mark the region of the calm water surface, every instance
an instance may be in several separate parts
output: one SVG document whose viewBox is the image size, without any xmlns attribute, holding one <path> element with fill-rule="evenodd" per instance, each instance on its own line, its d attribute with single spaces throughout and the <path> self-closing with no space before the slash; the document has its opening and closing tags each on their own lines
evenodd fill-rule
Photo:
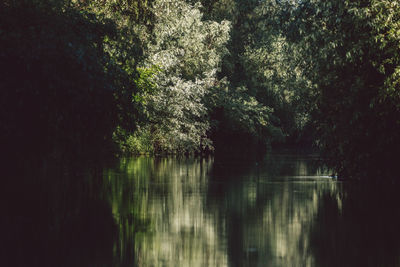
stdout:
<svg viewBox="0 0 400 267">
<path fill-rule="evenodd" d="M 119 167 L 111 170 L 107 174 L 112 186 L 113 214 L 123 229 L 129 228 L 123 222 L 133 210 L 141 228 L 135 235 L 120 237 L 126 245 L 134 238 L 133 254 L 139 266 L 399 266 L 399 241 L 399 226 L 395 226 L 398 209 L 390 205 L 396 202 L 391 199 L 374 200 L 379 190 L 371 191 L 358 185 L 348 185 L 345 191 L 342 183 L 329 179 L 328 174 L 318 167 L 318 156 L 275 153 L 258 160 L 228 159 L 157 159 L 142 157 L 121 160 Z"/>
<path fill-rule="evenodd" d="M 19 195 L 7 204 L 3 237 L 10 252 L 7 266 L 244 266 L 400 266 L 400 242 L 399 195 L 394 187 L 366 186 L 359 183 L 344 183 L 333 180 L 318 165 L 318 157 L 314 155 L 301 155 L 290 153 L 270 153 L 264 157 L 256 159 L 221 158 L 157 158 L 147 157 L 125 158 L 102 172 L 82 175 L 74 180 L 70 177 L 60 185 L 51 182 L 38 186 L 32 184 L 18 187 L 11 190 L 13 196 Z"/>
</svg>

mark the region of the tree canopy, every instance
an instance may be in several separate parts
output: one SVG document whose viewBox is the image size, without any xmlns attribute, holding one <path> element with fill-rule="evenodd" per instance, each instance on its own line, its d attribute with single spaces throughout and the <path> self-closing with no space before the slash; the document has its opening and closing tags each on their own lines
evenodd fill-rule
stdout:
<svg viewBox="0 0 400 267">
<path fill-rule="evenodd" d="M 397 141 L 400 132 L 399 115 L 399 85 L 398 81 L 399 61 L 399 1 L 379 1 L 303 1 L 291 11 L 291 18 L 286 31 L 289 37 L 302 51 L 305 74 L 315 86 L 314 106 L 311 111 L 317 133 L 317 140 L 331 166 L 344 177 L 350 178 L 369 177 L 378 178 L 382 176 L 389 177 L 394 176 L 395 159 L 400 147 Z"/>
<path fill-rule="evenodd" d="M 306 146 L 317 145 L 326 161 L 334 171 L 347 178 L 373 177 L 393 177 L 397 154 L 400 150 L 400 89 L 400 2 L 381 0 L 332 1 L 308 0 L 301 1 L 177 0 L 128 0 L 118 1 L 52 0 L 21 0 L 0 2 L 0 62 L 3 73 L 0 83 L 0 129 L 6 153 L 17 160 L 26 157 L 34 158 L 38 155 L 49 158 L 110 153 L 199 153 L 215 151 L 239 151 L 243 153 L 253 147 L 265 149 L 275 145 Z"/>
</svg>

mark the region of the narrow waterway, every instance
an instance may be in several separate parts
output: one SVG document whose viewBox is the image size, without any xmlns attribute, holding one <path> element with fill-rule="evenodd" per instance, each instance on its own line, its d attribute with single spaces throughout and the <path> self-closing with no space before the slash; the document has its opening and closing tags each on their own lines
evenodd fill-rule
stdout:
<svg viewBox="0 0 400 267">
<path fill-rule="evenodd" d="M 399 230 L 394 225 L 398 220 L 392 220 L 397 216 L 390 190 L 384 193 L 390 199 L 381 199 L 379 190 L 371 190 L 360 185 L 346 184 L 330 179 L 328 172 L 319 167 L 318 156 L 281 153 L 270 153 L 263 158 L 250 160 L 234 158 L 179 159 L 173 158 L 156 159 L 145 157 L 121 160 L 119 167 L 108 171 L 108 179 L 113 185 L 112 192 L 113 214 L 121 223 L 133 209 L 142 229 L 133 236 L 121 236 L 122 244 L 129 244 L 131 239 L 135 239 L 134 256 L 140 266 L 348 266 L 399 266 L 399 243 L 393 239 L 393 235 L 399 237 Z M 128 199 L 133 208 L 124 209 Z"/>
<path fill-rule="evenodd" d="M 319 167 L 318 156 L 281 152 L 274 152 L 260 158 L 160 158 L 146 157 L 124 158 L 99 172 L 76 172 L 48 178 L 40 184 L 32 181 L 9 187 L 4 201 L 3 236 L 6 250 L 1 251 L 7 257 L 6 266 L 237 266 L 400 266 L 400 241 L 399 197 L 394 187 L 380 186 L 367 186 L 357 182 L 342 182 L 331 179 L 328 172 Z"/>
</svg>

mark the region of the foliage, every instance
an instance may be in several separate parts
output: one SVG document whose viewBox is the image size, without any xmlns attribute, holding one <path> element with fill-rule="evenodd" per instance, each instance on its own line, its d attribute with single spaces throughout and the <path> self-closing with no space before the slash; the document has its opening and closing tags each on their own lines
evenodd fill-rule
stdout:
<svg viewBox="0 0 400 267">
<path fill-rule="evenodd" d="M 117 144 L 118 148 L 120 154 L 125 155 L 130 155 L 135 154 L 133 155 L 146 154 L 154 154 L 153 145 L 153 140 L 151 135 L 147 129 L 141 129 L 140 127 L 133 133 L 127 131 L 120 127 L 117 127 L 113 134 L 113 141 Z"/>
<path fill-rule="evenodd" d="M 143 0 L 105 1 L 94 1 L 75 1 L 75 8 L 93 13 L 104 23 L 111 21 L 116 27 L 114 38 L 104 38 L 104 48 L 115 65 L 119 66 L 121 73 L 113 73 L 112 75 L 118 77 L 118 80 L 123 81 L 118 85 L 119 89 L 116 95 L 120 118 L 118 125 L 131 132 L 135 131 L 137 125 L 145 119 L 140 94 L 147 90 L 143 84 L 136 83 L 142 80 L 143 71 L 138 68 L 138 63 L 142 60 L 144 44 L 142 43 L 148 38 L 152 25 L 152 13 L 150 7 L 152 1 Z M 129 87 L 125 89 L 126 85 L 137 89 L 132 91 Z"/>
<path fill-rule="evenodd" d="M 108 148 L 113 139 L 121 153 L 177 153 L 196 152 L 235 147 L 241 150 L 251 146 L 265 147 L 279 143 L 293 144 L 310 143 L 315 137 L 331 167 L 345 177 L 392 176 L 397 153 L 400 149 L 397 139 L 400 132 L 400 2 L 384 0 L 328 1 L 315 0 L 295 1 L 276 1 L 203 0 L 199 3 L 191 0 L 129 0 L 115 1 L 53 0 L 11 1 L 0 2 L 0 67 L 5 70 L 0 85 L 1 137 L 7 145 L 4 150 L 13 157 L 44 155 L 83 154 Z"/>
<path fill-rule="evenodd" d="M 230 90 L 228 81 L 222 81 L 219 86 L 214 88 L 207 96 L 207 100 L 208 104 L 211 108 L 210 114 L 211 124 L 211 129 L 210 136 L 214 142 L 217 150 L 229 150 L 232 152 L 239 150 L 244 151 L 255 145 L 267 146 L 270 136 L 279 138 L 280 134 L 279 130 L 270 124 L 272 109 L 260 104 L 254 97 L 247 95 L 245 87 L 237 88 Z"/>
<path fill-rule="evenodd" d="M 122 91 L 133 93 L 135 84 L 130 84 L 126 73 L 105 50 L 104 38 L 111 40 L 116 36 L 115 26 L 110 22 L 103 22 L 90 12 L 78 11 L 62 1 L 46 2 L 15 1 L 3 4 L 0 17 L 0 62 L 3 73 L 0 85 L 1 138 L 5 143 L 3 152 L 11 158 L 39 158 L 42 156 L 61 157 L 74 155 L 84 156 L 96 151 L 103 151 L 110 146 L 112 132 L 124 112 L 123 104 L 127 94 L 121 94 Z"/>
<path fill-rule="evenodd" d="M 315 84 L 315 104 L 312 116 L 319 133 L 319 142 L 331 166 L 343 176 L 349 178 L 372 177 L 376 179 L 382 177 L 390 177 L 394 175 L 395 160 L 400 149 L 397 139 L 400 132 L 399 85 L 398 81 L 400 38 L 398 34 L 400 10 L 398 1 L 310 1 L 301 1 L 293 10 L 287 32 L 290 39 L 296 42 L 301 49 L 304 57 L 304 68 L 309 79 Z"/>
<path fill-rule="evenodd" d="M 224 98 L 229 101 L 216 101 L 217 105 L 210 108 L 214 120 L 211 132 L 214 139 L 219 139 L 217 146 L 240 146 L 244 139 L 249 141 L 246 145 L 255 144 L 259 147 L 266 147 L 270 144 L 288 142 L 292 140 L 296 144 L 306 139 L 301 136 L 308 122 L 308 92 L 309 82 L 293 58 L 300 60 L 301 54 L 297 52 L 296 47 L 290 44 L 280 32 L 280 23 L 283 5 L 280 1 L 246 1 L 222 0 L 218 1 L 202 1 L 206 7 L 206 16 L 217 20 L 228 19 L 233 23 L 231 41 L 228 45 L 229 55 L 224 58 L 220 77 L 227 77 L 228 84 L 225 96 L 222 91 L 218 93 L 219 97 Z M 262 113 L 262 116 L 249 116 L 242 112 L 235 112 L 239 105 L 223 105 L 229 102 L 240 104 L 242 110 L 252 113 Z M 258 130 L 254 131 L 245 121 L 257 126 Z M 249 98 L 254 105 L 248 105 L 249 101 L 242 101 Z M 229 114 L 235 114 L 234 118 Z"/>
<path fill-rule="evenodd" d="M 207 110 L 204 104 L 204 96 L 217 80 L 216 74 L 220 66 L 221 59 L 226 52 L 224 45 L 229 37 L 229 23 L 225 21 L 219 23 L 211 21 L 203 21 L 198 5 L 191 5 L 179 0 L 169 1 L 159 0 L 154 3 L 153 12 L 156 19 L 153 32 L 153 40 L 149 43 L 146 53 L 146 59 L 143 63 L 146 69 L 154 65 L 159 66 L 159 70 L 152 79 L 156 86 L 155 93 L 150 95 L 146 98 L 149 122 L 145 129 L 151 133 L 155 152 L 191 152 L 212 148 L 211 143 L 206 134 L 209 127 L 209 122 L 207 116 Z"/>
</svg>

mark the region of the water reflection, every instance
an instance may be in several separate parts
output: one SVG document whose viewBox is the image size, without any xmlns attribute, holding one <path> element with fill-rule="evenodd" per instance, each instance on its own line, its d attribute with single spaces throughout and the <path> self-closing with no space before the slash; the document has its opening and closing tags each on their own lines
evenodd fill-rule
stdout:
<svg viewBox="0 0 400 267">
<path fill-rule="evenodd" d="M 327 177 L 328 172 L 318 167 L 318 157 L 312 155 L 278 154 L 269 154 L 264 158 L 248 159 L 238 158 L 220 159 L 167 159 L 135 158 L 122 161 L 119 169 L 121 181 L 130 180 L 135 191 L 131 196 L 137 203 L 134 209 L 139 217 L 147 221 L 148 226 L 144 231 L 135 233 L 135 247 L 134 252 L 138 266 L 399 266 L 399 245 L 396 241 L 400 236 L 398 220 L 391 218 L 397 213 L 392 203 L 397 203 L 387 191 L 380 192 L 368 190 L 361 185 L 339 183 Z M 385 199 L 371 199 L 370 195 L 380 196 L 386 195 Z M 109 181 L 117 181 L 111 171 Z M 120 211 L 113 209 L 114 216 L 119 216 Z M 369 256 L 360 260 L 366 252 Z M 370 247 L 365 250 L 365 243 Z M 382 206 L 386 207 L 382 213 Z"/>
<path fill-rule="evenodd" d="M 128 203 L 133 203 L 130 212 L 136 212 L 136 216 L 149 223 L 145 231 L 135 233 L 135 237 L 128 235 L 128 240 L 135 239 L 135 254 L 138 264 L 145 266 L 288 266 L 294 263 L 304 266 L 314 266 L 314 256 L 309 253 L 311 227 L 318 211 L 321 195 L 338 191 L 336 183 L 322 176 L 322 171 L 314 165 L 317 158 L 288 155 L 269 155 L 262 160 L 226 159 L 181 159 L 167 158 L 155 160 L 144 157 L 123 160 L 118 169 L 110 170 L 108 174 L 109 180 L 114 182 L 112 204 L 115 218 L 127 217 L 123 207 Z M 136 188 L 133 192 L 126 191 L 126 188 Z M 124 189 L 130 196 L 130 201 L 124 194 Z"/>
<path fill-rule="evenodd" d="M 228 164 L 217 164 L 212 176 L 214 181 L 209 190 L 208 198 L 210 202 L 216 202 L 220 213 L 225 214 L 224 221 L 218 223 L 225 224 L 227 229 L 229 266 L 314 266 L 314 260 L 313 255 L 309 253 L 310 247 L 309 234 L 318 209 L 320 197 L 328 192 L 334 192 L 338 190 L 337 184 L 323 176 L 321 169 L 316 168 L 314 162 L 318 158 L 308 157 L 295 157 L 291 155 L 270 155 L 261 162 Z M 229 176 L 225 176 L 223 171 L 227 168 L 231 168 Z M 244 168 L 247 175 L 245 179 L 241 179 Z M 225 192 L 222 198 L 220 192 Z"/>
<path fill-rule="evenodd" d="M 0 249 L 2 266 L 243 266 L 400 266 L 400 221 L 398 204 L 400 199 L 396 186 L 373 185 L 367 186 L 360 183 L 341 183 L 328 178 L 327 172 L 319 167 L 317 156 L 309 155 L 271 153 L 264 157 L 251 159 L 235 158 L 162 158 L 142 157 L 122 159 L 111 168 L 94 171 L 81 170 L 28 174 L 21 178 L 11 174 L 3 180 L 1 209 L 4 216 L 1 221 L 1 233 L 4 249 Z"/>
<path fill-rule="evenodd" d="M 130 209 L 131 213 L 135 210 L 140 218 L 149 220 L 146 231 L 137 233 L 135 239 L 135 251 L 138 265 L 143 266 L 222 266 L 227 265 L 227 258 L 223 241 L 220 237 L 220 231 L 215 223 L 215 217 L 206 210 L 204 204 L 204 194 L 208 186 L 208 174 L 212 166 L 212 159 L 182 159 L 166 158 L 154 160 L 150 158 L 142 157 L 123 160 L 119 170 L 109 172 L 109 179 L 121 183 L 114 189 L 113 200 L 113 214 L 118 218 L 122 217 L 121 202 L 126 203 L 123 188 L 138 188 L 134 192 L 130 192 L 130 198 L 136 200 L 134 207 Z M 126 175 L 116 175 L 121 172 Z"/>
</svg>

